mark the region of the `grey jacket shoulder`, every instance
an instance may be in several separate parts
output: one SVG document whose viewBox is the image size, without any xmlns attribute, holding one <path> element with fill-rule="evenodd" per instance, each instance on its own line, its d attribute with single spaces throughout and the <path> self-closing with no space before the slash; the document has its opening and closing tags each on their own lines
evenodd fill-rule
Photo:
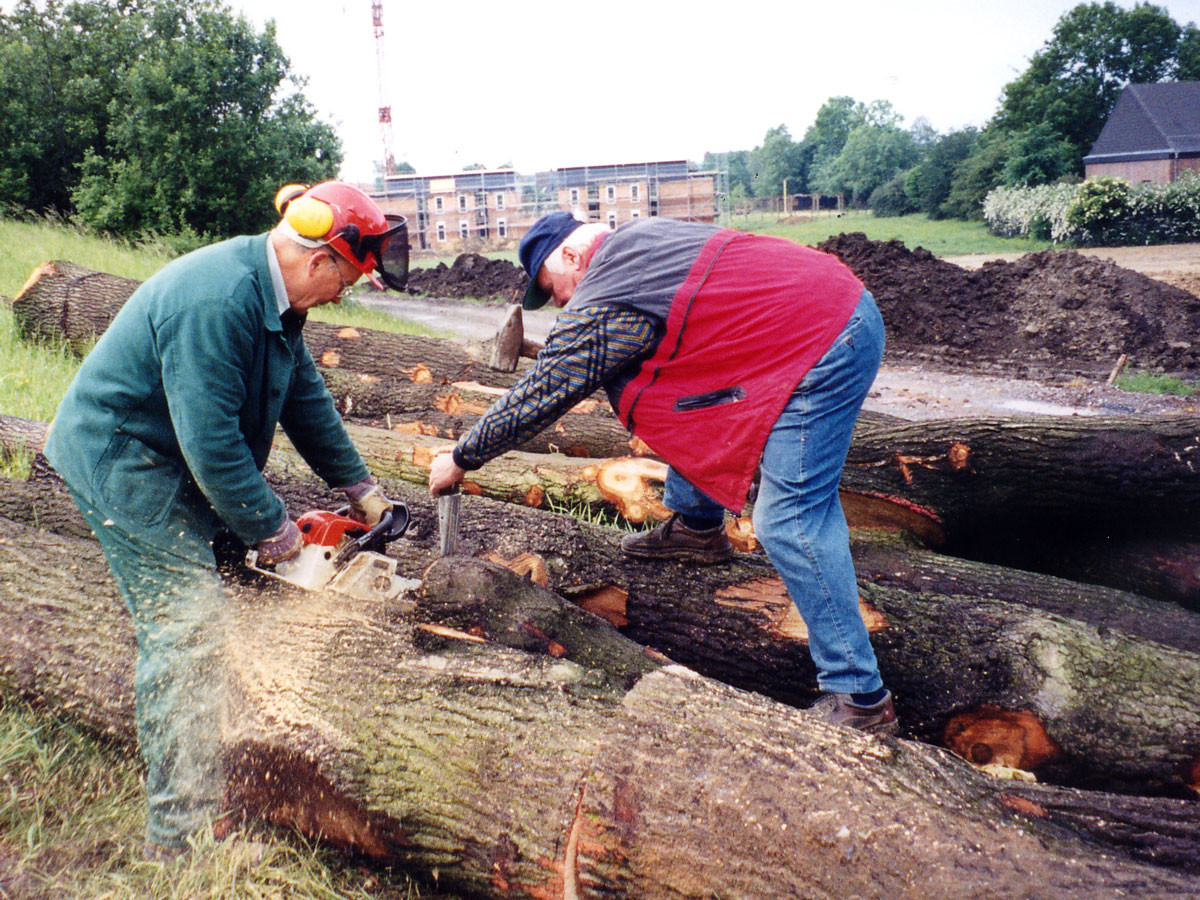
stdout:
<svg viewBox="0 0 1200 900">
<path fill-rule="evenodd" d="M 651 218 L 627 223 L 608 236 L 593 258 L 566 309 L 575 310 L 597 305 L 623 306 L 633 308 L 665 321 L 675 294 L 704 245 L 721 228 L 705 223 L 694 223 L 662 218 Z"/>
</svg>

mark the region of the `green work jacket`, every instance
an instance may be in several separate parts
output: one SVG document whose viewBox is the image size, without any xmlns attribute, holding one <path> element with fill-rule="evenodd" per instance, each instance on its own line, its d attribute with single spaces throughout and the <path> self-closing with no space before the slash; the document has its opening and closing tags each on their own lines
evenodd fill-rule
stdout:
<svg viewBox="0 0 1200 900">
<path fill-rule="evenodd" d="M 312 468 L 330 487 L 343 487 L 367 478 L 368 470 L 350 440 L 301 335 L 302 319 L 288 314 L 281 319 L 268 265 L 266 235 L 234 238 L 174 260 L 136 290 L 83 363 L 56 413 L 44 453 L 70 487 L 103 510 L 120 527 L 146 533 L 163 524 L 174 506 L 182 503 L 197 513 L 214 513 L 246 544 L 254 544 L 280 527 L 286 509 L 261 475 L 278 424 Z"/>
</svg>

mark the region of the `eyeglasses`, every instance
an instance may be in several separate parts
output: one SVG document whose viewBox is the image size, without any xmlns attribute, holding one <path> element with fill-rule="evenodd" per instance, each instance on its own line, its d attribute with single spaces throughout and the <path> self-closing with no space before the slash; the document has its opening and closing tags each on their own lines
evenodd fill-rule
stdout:
<svg viewBox="0 0 1200 900">
<path fill-rule="evenodd" d="M 338 293 L 336 299 L 342 299 L 349 293 L 353 286 L 353 283 L 347 282 L 342 273 L 337 257 L 331 252 L 327 252 L 326 255 L 330 260 L 342 283 L 342 288 Z"/>
</svg>

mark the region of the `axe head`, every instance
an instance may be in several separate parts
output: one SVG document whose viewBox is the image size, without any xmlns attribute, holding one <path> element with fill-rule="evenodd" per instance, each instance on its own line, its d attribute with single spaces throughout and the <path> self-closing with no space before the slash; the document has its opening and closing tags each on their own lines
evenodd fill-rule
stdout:
<svg viewBox="0 0 1200 900">
<path fill-rule="evenodd" d="M 493 342 L 489 365 L 493 369 L 508 372 L 514 371 L 521 356 L 524 339 L 524 333 L 521 303 L 510 304 L 508 314 Z"/>
<path fill-rule="evenodd" d="M 437 496 L 437 508 L 439 531 L 439 551 L 442 556 L 451 556 L 456 554 L 458 549 L 459 521 L 459 513 L 461 497 L 457 484 L 451 490 Z"/>
</svg>

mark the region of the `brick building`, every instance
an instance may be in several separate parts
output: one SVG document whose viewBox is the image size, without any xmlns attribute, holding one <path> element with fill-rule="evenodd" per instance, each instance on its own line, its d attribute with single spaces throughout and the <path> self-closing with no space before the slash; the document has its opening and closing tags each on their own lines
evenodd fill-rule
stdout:
<svg viewBox="0 0 1200 900">
<path fill-rule="evenodd" d="M 723 173 L 691 169 L 686 161 L 674 161 L 560 168 L 525 177 L 511 169 L 481 170 L 429 176 L 411 174 L 387 176 L 383 190 L 371 194 L 386 212 L 398 213 L 408 218 L 410 238 L 414 251 L 432 251 L 441 254 L 512 247 L 540 216 L 557 209 L 567 209 L 586 222 L 605 222 L 612 228 L 640 217 L 663 216 L 693 221 L 716 221 L 719 211 Z"/>
<path fill-rule="evenodd" d="M 1118 176 L 1135 184 L 1148 183 L 1163 184 L 1173 182 L 1185 171 L 1200 173 L 1200 81 L 1147 84 L 1131 84 L 1124 89 L 1089 154 L 1084 157 L 1085 176 Z"/>
</svg>

